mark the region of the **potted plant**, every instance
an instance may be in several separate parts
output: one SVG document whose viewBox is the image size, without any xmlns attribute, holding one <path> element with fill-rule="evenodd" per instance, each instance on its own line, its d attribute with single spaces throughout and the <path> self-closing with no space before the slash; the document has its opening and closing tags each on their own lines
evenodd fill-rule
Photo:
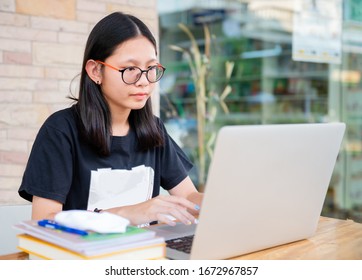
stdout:
<svg viewBox="0 0 362 280">
<path fill-rule="evenodd" d="M 228 61 L 225 62 L 225 77 L 227 82 L 225 88 L 220 92 L 216 92 L 210 85 L 208 78 L 212 76 L 210 47 L 211 45 L 211 37 L 209 29 L 206 24 L 203 25 L 204 37 L 204 51 L 202 52 L 194 36 L 188 27 L 180 22 L 179 28 L 184 31 L 190 40 L 190 48 L 184 48 L 174 45 L 170 45 L 170 49 L 183 53 L 187 60 L 191 72 L 191 76 L 195 86 L 196 98 L 197 131 L 198 149 L 197 153 L 198 161 L 198 185 L 201 191 L 205 183 L 209 162 L 212 157 L 213 149 L 218 128 L 215 125 L 215 119 L 220 112 L 224 113 L 228 115 L 229 111 L 225 100 L 232 91 L 232 87 L 228 84 L 234 67 L 234 62 Z"/>
</svg>

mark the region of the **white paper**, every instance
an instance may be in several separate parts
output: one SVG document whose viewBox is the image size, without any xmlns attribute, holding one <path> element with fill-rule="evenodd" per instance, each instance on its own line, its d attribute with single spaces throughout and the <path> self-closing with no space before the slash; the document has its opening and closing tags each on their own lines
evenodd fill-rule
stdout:
<svg viewBox="0 0 362 280">
<path fill-rule="evenodd" d="M 91 172 L 91 176 L 90 191 L 88 201 L 88 209 L 93 211 L 95 208 L 104 209 L 135 204 L 143 202 L 151 198 L 152 196 L 154 180 L 154 172 L 153 168 L 142 165 L 141 166 L 135 167 L 131 170 L 117 169 L 100 169 Z"/>
</svg>

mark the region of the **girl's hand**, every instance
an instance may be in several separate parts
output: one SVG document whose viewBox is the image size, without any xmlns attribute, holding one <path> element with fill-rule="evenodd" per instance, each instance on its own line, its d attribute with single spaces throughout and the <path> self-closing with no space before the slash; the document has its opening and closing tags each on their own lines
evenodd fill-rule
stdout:
<svg viewBox="0 0 362 280">
<path fill-rule="evenodd" d="M 130 220 L 133 225 L 139 225 L 149 223 L 154 221 L 158 221 L 169 225 L 174 226 L 176 223 L 172 217 L 181 222 L 188 225 L 198 222 L 194 216 L 189 213 L 190 209 L 194 213 L 199 210 L 199 206 L 182 197 L 174 196 L 164 196 L 160 195 L 144 202 L 134 205 L 127 206 L 114 208 L 107 210 L 108 211 L 119 215 Z"/>
</svg>

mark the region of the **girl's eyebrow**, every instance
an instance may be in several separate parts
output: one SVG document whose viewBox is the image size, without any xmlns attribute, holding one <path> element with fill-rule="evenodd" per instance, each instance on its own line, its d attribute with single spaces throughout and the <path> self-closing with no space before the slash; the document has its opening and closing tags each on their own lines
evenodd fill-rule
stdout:
<svg viewBox="0 0 362 280">
<path fill-rule="evenodd" d="M 121 62 L 124 63 L 130 63 L 138 64 L 142 63 L 138 60 L 134 59 L 128 59 L 128 60 Z M 153 58 L 149 60 L 145 63 L 147 64 L 155 62 L 157 62 L 159 61 L 155 58 Z"/>
</svg>

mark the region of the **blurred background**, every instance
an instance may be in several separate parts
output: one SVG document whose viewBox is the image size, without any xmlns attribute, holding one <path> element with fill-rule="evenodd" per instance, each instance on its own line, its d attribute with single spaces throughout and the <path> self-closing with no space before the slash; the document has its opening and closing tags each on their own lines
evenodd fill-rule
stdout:
<svg viewBox="0 0 362 280">
<path fill-rule="evenodd" d="M 187 34 L 180 28 L 179 23 L 185 24 L 196 40 L 202 54 L 206 55 L 207 67 L 206 81 L 209 111 L 207 117 L 212 118 L 212 128 L 205 128 L 208 133 L 226 124 L 318 123 L 322 122 L 341 121 L 347 124 L 346 135 L 330 185 L 323 211 L 325 215 L 346 218 L 362 221 L 362 86 L 361 78 L 362 64 L 362 1 L 358 0 L 304 1 L 274 1 L 270 0 L 232 1 L 167 1 L 158 0 L 160 52 L 161 62 L 167 69 L 160 88 L 161 106 L 161 115 L 175 137 L 192 158 L 197 162 L 197 114 L 195 98 L 198 93 L 190 70 L 188 53 L 174 50 L 170 45 L 175 45 L 192 52 L 191 41 Z M 229 112 L 225 113 L 220 103 L 220 95 L 228 84 L 232 89 L 224 100 Z M 234 66 L 230 79 L 225 77 L 225 62 L 233 62 Z M 204 33 L 204 25 L 208 27 L 211 38 L 209 42 Z M 196 183 L 198 179 L 196 171 L 193 175 Z M 218 113 L 212 114 L 213 104 Z M 212 97 L 217 100 L 212 104 Z"/>
</svg>

